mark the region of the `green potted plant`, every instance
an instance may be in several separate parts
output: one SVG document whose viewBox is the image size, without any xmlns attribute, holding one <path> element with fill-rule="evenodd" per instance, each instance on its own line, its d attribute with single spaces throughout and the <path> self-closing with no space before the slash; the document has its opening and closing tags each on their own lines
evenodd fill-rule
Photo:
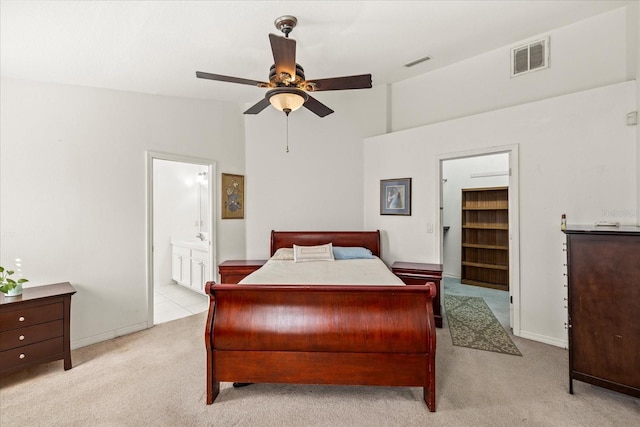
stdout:
<svg viewBox="0 0 640 427">
<path fill-rule="evenodd" d="M 22 284 L 29 281 L 26 279 L 22 278 L 15 280 L 9 277 L 14 274 L 14 271 L 6 269 L 0 265 L 0 291 L 7 296 L 16 296 L 22 294 Z"/>
</svg>

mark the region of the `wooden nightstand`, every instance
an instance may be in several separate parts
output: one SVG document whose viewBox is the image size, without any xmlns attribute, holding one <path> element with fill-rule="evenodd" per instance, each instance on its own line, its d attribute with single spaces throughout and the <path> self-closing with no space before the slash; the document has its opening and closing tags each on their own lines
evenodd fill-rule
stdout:
<svg viewBox="0 0 640 427">
<path fill-rule="evenodd" d="M 70 313 L 71 297 L 76 291 L 68 282 L 43 286 L 24 288 L 21 296 L 11 297 L 0 296 L 0 370 L 3 374 L 29 366 L 64 359 L 64 370 L 72 369 L 70 346 Z"/>
<path fill-rule="evenodd" d="M 433 300 L 433 310 L 436 327 L 442 328 L 441 293 L 442 264 L 415 263 L 405 262 L 394 262 L 391 267 L 393 273 L 399 277 L 406 285 L 424 285 L 428 282 L 435 282 L 437 293 Z"/>
<path fill-rule="evenodd" d="M 220 277 L 220 283 L 225 284 L 236 284 L 248 275 L 260 268 L 266 263 L 266 260 L 228 260 L 218 265 Z"/>
</svg>

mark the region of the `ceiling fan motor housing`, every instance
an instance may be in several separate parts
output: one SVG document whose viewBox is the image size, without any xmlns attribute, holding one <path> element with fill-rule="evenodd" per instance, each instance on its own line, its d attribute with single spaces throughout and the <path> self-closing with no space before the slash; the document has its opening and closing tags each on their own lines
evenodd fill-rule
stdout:
<svg viewBox="0 0 640 427">
<path fill-rule="evenodd" d="M 296 74 L 295 78 L 291 78 L 288 74 L 285 76 L 277 76 L 275 63 L 270 68 L 269 77 L 269 81 L 278 85 L 282 83 L 287 86 L 295 86 L 299 83 L 305 81 L 305 76 L 303 67 L 296 63 Z"/>
</svg>

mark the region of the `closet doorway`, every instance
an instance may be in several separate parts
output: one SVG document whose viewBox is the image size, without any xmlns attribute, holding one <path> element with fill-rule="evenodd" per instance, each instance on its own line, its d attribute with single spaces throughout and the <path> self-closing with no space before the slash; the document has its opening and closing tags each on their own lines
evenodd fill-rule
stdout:
<svg viewBox="0 0 640 427">
<path fill-rule="evenodd" d="M 215 178 L 215 162 L 208 160 L 161 153 L 147 152 L 147 256 L 148 326 L 192 315 L 207 310 L 208 298 L 204 292 L 204 284 L 213 279 L 213 269 L 215 257 Z"/>
<path fill-rule="evenodd" d="M 519 308 L 519 246 L 517 174 L 518 170 L 517 161 L 518 157 L 517 146 L 507 146 L 439 156 L 439 198 L 441 231 L 440 236 L 441 261 L 443 265 L 443 293 L 482 297 L 505 328 L 511 328 L 516 336 L 520 335 Z M 470 251 L 478 251 L 474 244 L 465 243 L 464 217 L 463 210 L 463 190 L 506 188 L 508 200 L 508 234 L 500 246 L 505 248 L 498 254 L 504 256 L 502 271 L 489 273 L 505 276 L 500 281 L 508 283 L 508 290 L 496 290 L 507 288 L 500 286 L 477 286 L 461 283 L 461 279 L 465 276 L 469 270 L 482 271 L 480 268 L 465 269 L 463 265 L 469 265 L 469 260 L 465 260 L 465 247 L 471 246 Z M 483 265 L 476 260 L 470 264 Z M 499 212 L 506 217 L 507 212 Z"/>
</svg>

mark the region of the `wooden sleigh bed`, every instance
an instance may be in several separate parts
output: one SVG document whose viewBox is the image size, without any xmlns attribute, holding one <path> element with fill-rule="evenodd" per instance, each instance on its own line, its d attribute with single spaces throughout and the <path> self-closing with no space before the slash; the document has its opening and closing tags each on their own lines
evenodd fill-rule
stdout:
<svg viewBox="0 0 640 427">
<path fill-rule="evenodd" d="M 423 387 L 424 400 L 430 411 L 435 411 L 435 364 L 436 336 L 432 300 L 437 290 L 433 283 L 417 286 L 320 285 L 275 285 L 217 284 L 210 282 L 205 286 L 210 302 L 205 334 L 207 357 L 207 404 L 212 404 L 219 394 L 220 382 L 277 383 Z M 271 256 L 280 248 L 296 245 L 310 246 L 332 242 L 334 246 L 364 247 L 380 258 L 380 232 L 273 232 L 271 236 Z"/>
</svg>

